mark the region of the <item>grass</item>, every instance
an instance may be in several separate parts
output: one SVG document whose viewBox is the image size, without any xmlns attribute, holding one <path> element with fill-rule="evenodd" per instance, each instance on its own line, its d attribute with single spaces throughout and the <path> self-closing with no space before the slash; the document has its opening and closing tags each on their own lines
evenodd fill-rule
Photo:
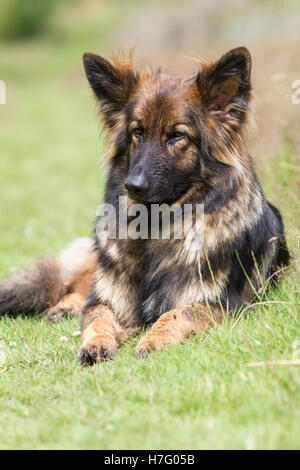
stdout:
<svg viewBox="0 0 300 470">
<path fill-rule="evenodd" d="M 185 344 L 173 347 L 162 353 L 154 353 L 145 360 L 136 360 L 133 354 L 138 338 L 127 343 L 113 360 L 95 367 L 82 369 L 75 360 L 80 338 L 73 335 L 79 327 L 76 320 L 69 320 L 53 326 L 46 324 L 43 318 L 28 319 L 24 318 L 11 319 L 3 318 L 1 322 L 1 335 L 6 345 L 1 348 L 7 355 L 7 360 L 0 370 L 1 448 L 75 449 L 96 448 L 108 449 L 161 448 L 195 449 L 212 448 L 281 448 L 290 449 L 299 447 L 300 394 L 299 366 L 283 366 L 248 368 L 247 362 L 293 358 L 299 349 L 299 318 L 295 309 L 285 309 L 276 305 L 256 309 L 255 315 L 248 316 L 231 331 L 232 322 L 225 323 L 202 337 L 194 338 Z M 289 281 L 285 280 L 273 297 L 293 300 L 293 294 L 290 290 Z"/>
<path fill-rule="evenodd" d="M 286 273 L 277 287 L 268 292 L 268 300 L 290 303 L 263 305 L 251 312 L 232 329 L 234 321 L 229 321 L 186 343 L 149 356 L 146 360 L 136 360 L 133 354 L 138 338 L 134 338 L 121 349 L 113 360 L 91 368 L 81 368 L 76 360 L 80 339 L 74 334 L 78 329 L 78 320 L 70 319 L 54 325 L 47 324 L 42 317 L 31 318 L 2 316 L 0 320 L 0 449 L 147 448 L 198 448 L 282 448 L 286 449 L 299 448 L 300 396 L 299 366 L 286 365 L 250 367 L 246 364 L 251 362 L 300 358 L 299 286 L 299 272 L 294 269 Z M 86 14 L 79 26 L 72 24 L 72 15 L 66 15 L 58 33 L 31 42 L 0 45 L 1 59 L 0 79 L 7 83 L 7 104 L 0 107 L 0 197 L 1 205 L 0 230 L 0 275 L 4 276 L 34 257 L 46 253 L 56 253 L 68 242 L 77 237 L 91 233 L 92 222 L 103 193 L 103 175 L 96 171 L 96 159 L 103 149 L 95 117 L 92 98 L 82 71 L 80 57 L 83 51 L 108 48 L 108 30 L 118 23 L 119 15 L 113 5 L 105 8 L 100 20 Z M 267 160 L 259 169 L 268 197 L 283 210 L 289 245 L 298 255 L 300 235 L 298 223 L 300 211 L 297 172 L 293 171 L 294 155 L 292 146 L 284 140 L 275 160 Z M 79 9 L 73 16 L 81 17 Z"/>
</svg>

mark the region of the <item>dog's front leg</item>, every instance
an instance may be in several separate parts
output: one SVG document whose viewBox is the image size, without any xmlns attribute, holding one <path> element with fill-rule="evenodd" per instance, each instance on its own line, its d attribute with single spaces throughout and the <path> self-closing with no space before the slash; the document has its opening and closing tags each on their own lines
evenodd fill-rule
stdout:
<svg viewBox="0 0 300 470">
<path fill-rule="evenodd" d="M 133 329 L 124 328 L 117 319 L 112 309 L 106 305 L 100 305 L 91 306 L 84 314 L 82 325 L 82 337 L 81 335 L 82 344 L 79 352 L 78 359 L 82 365 L 93 365 L 114 356 L 120 343 L 128 338 L 132 334 L 138 332 Z"/>
<path fill-rule="evenodd" d="M 152 349 L 159 350 L 169 345 L 185 341 L 193 334 L 198 334 L 206 330 L 208 326 L 221 321 L 223 316 L 222 311 L 219 306 L 207 306 L 204 304 L 194 303 L 184 307 L 180 307 L 162 314 L 160 318 L 153 324 L 149 331 L 138 343 L 135 354 L 139 357 L 145 357 Z"/>
</svg>

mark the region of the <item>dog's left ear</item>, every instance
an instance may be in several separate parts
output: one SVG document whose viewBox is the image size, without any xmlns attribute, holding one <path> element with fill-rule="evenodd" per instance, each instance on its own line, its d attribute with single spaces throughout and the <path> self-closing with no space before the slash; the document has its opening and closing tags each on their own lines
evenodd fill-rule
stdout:
<svg viewBox="0 0 300 470">
<path fill-rule="evenodd" d="M 196 82 L 205 111 L 221 117 L 226 116 L 230 117 L 234 114 L 238 113 L 240 118 L 246 111 L 250 96 L 251 88 L 250 78 L 251 72 L 251 57 L 249 51 L 244 47 L 240 47 L 232 50 L 223 56 L 215 63 L 206 67 L 197 75 Z"/>
<path fill-rule="evenodd" d="M 98 55 L 90 53 L 84 53 L 83 58 L 84 66 L 87 77 L 93 91 L 100 104 L 100 109 L 107 127 L 111 128 L 115 125 L 120 111 L 124 108 L 134 88 L 137 83 L 138 79 L 134 72 L 130 62 L 121 63 L 114 65 L 105 59 Z"/>
</svg>

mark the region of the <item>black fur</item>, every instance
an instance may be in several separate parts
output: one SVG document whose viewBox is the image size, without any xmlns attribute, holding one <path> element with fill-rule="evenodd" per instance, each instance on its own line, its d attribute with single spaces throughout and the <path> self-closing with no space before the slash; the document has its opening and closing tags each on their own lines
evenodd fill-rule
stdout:
<svg viewBox="0 0 300 470">
<path fill-rule="evenodd" d="M 0 313 L 24 313 L 28 314 L 39 313 L 56 304 L 65 293 L 65 287 L 61 276 L 60 267 L 56 259 L 48 257 L 39 259 L 25 270 L 20 272 L 11 278 L 3 282 L 0 286 Z"/>
</svg>

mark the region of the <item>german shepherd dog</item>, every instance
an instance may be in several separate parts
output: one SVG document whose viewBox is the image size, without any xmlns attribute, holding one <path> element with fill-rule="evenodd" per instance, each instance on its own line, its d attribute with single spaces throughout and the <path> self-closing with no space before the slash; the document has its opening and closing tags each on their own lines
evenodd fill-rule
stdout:
<svg viewBox="0 0 300 470">
<path fill-rule="evenodd" d="M 121 343 L 147 326 L 152 325 L 136 346 L 136 356 L 143 357 L 153 349 L 157 350 L 186 340 L 193 334 L 200 334 L 226 316 L 239 313 L 243 307 L 253 301 L 254 293 L 280 266 L 289 263 L 281 215 L 277 209 L 265 199 L 245 143 L 245 127 L 251 113 L 251 56 L 246 48 L 240 47 L 230 51 L 214 63 L 202 66 L 198 74 L 188 78 L 175 77 L 149 69 L 134 71 L 131 60 L 114 60 L 110 62 L 95 54 L 85 53 L 83 58 L 86 75 L 97 100 L 108 139 L 107 163 L 109 168 L 106 186 L 105 202 L 120 211 L 120 196 L 127 196 L 128 208 L 137 203 L 150 208 L 155 204 L 203 206 L 204 243 L 196 251 L 185 250 L 185 238 L 117 238 L 104 241 L 97 231 L 94 239 L 81 239 L 74 242 L 57 258 L 41 258 L 25 271 L 3 282 L 0 288 L 0 312 L 5 313 L 33 313 L 47 310 L 47 318 L 53 321 L 67 315 L 82 315 L 82 343 L 78 358 L 82 365 L 91 365 L 114 356 Z"/>
</svg>

